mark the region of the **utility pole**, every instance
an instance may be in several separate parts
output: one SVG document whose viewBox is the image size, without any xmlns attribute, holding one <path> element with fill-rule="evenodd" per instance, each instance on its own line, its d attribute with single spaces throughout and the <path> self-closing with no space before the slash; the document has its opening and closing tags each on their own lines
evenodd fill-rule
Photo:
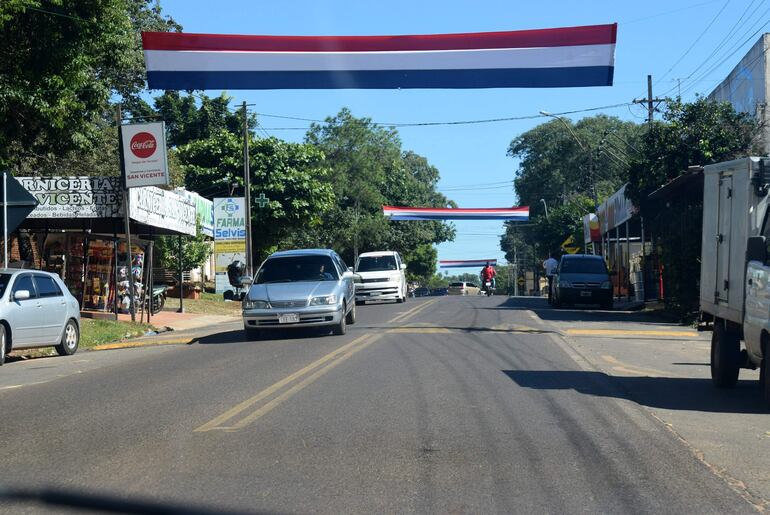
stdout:
<svg viewBox="0 0 770 515">
<path fill-rule="evenodd" d="M 654 103 L 661 102 L 665 101 L 665 99 L 659 98 L 654 98 L 652 88 L 652 75 L 648 75 L 647 78 L 648 93 L 647 98 L 639 99 L 634 99 L 632 103 L 646 105 L 648 112 L 648 122 L 649 128 L 652 128 L 655 108 Z"/>
<path fill-rule="evenodd" d="M 246 101 L 243 101 L 242 107 L 243 109 L 243 136 L 244 142 L 243 146 L 244 176 L 244 198 L 246 214 L 246 267 L 246 272 L 247 276 L 252 277 L 252 235 L 251 212 L 250 189 L 249 147 L 248 118 Z"/>
</svg>

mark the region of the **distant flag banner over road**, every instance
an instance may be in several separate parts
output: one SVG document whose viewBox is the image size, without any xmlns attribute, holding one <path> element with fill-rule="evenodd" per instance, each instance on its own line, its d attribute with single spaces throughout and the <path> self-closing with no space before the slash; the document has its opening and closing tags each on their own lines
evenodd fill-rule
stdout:
<svg viewBox="0 0 770 515">
<path fill-rule="evenodd" d="M 484 267 L 488 263 L 493 266 L 497 266 L 497 259 L 489 259 L 485 260 L 443 260 L 439 261 L 439 268 L 460 268 L 471 267 L 475 268 Z"/>
<path fill-rule="evenodd" d="M 411 220 L 491 220 L 514 221 L 529 221 L 529 207 L 495 208 L 435 208 L 383 206 L 384 215 L 394 221 Z"/>
<path fill-rule="evenodd" d="M 533 88 L 611 86 L 613 81 L 617 24 L 499 32 L 384 36 L 293 36 L 233 35 L 143 32 L 142 37 L 149 88 L 174 90 L 213 89 L 378 89 L 413 88 Z"/>
</svg>

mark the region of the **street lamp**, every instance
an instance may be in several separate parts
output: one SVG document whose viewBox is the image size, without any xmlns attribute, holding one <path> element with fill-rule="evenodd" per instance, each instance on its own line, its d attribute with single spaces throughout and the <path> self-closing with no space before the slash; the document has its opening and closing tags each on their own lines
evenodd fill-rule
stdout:
<svg viewBox="0 0 770 515">
<path fill-rule="evenodd" d="M 549 218 L 547 205 L 545 200 L 541 198 L 540 201 L 541 202 L 543 203 L 545 212 L 545 215 L 548 221 Z"/>
<path fill-rule="evenodd" d="M 598 198 L 593 170 L 593 153 L 592 149 L 587 148 L 573 130 L 569 123 L 564 118 L 545 111 L 540 110 L 540 114 L 546 116 L 554 118 L 560 121 L 568 130 L 583 151 L 587 153 L 589 160 L 588 164 L 589 168 L 589 178 L 591 182 L 594 207 L 596 211 L 598 208 Z"/>
</svg>

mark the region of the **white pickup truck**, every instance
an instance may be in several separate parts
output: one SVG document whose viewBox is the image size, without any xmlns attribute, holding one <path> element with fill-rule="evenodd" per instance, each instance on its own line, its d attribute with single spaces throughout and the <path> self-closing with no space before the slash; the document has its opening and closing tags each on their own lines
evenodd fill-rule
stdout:
<svg viewBox="0 0 770 515">
<path fill-rule="evenodd" d="M 765 401 L 770 408 L 770 373 L 768 356 L 770 352 L 770 229 L 769 210 L 770 158 L 750 157 L 704 167 L 704 189 L 700 305 L 703 319 L 713 321 L 713 332 L 711 346 L 711 373 L 714 384 L 719 387 L 733 387 L 737 382 L 740 368 L 760 369 L 760 383 Z M 745 348 L 741 350 L 741 339 Z"/>
</svg>

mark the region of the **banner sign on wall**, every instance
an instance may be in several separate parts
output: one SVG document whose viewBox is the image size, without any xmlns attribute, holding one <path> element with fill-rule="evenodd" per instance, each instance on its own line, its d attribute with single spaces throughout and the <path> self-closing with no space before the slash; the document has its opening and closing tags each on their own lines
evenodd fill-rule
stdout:
<svg viewBox="0 0 770 515">
<path fill-rule="evenodd" d="M 174 192 L 187 198 L 193 201 L 196 208 L 197 220 L 200 225 L 201 233 L 213 239 L 213 227 L 214 223 L 213 216 L 213 202 L 201 196 L 197 193 L 186 190 L 182 188 L 176 188 Z"/>
<path fill-rule="evenodd" d="M 116 177 L 19 177 L 18 180 L 26 190 L 34 196 L 39 202 L 38 207 L 27 217 L 36 219 L 57 218 L 116 218 L 122 215 L 122 195 L 120 191 L 120 179 Z"/>
<path fill-rule="evenodd" d="M 247 221 L 244 198 L 229 198 L 214 198 L 213 203 L 214 216 L 215 262 L 215 281 L 216 293 L 222 293 L 233 288 L 229 281 L 226 268 L 235 261 L 246 263 L 246 225 Z"/>
<path fill-rule="evenodd" d="M 165 122 L 146 123 L 121 125 L 121 129 L 126 188 L 131 188 L 143 186 L 165 185 L 169 183 L 165 136 Z"/>
<path fill-rule="evenodd" d="M 179 233 L 196 236 L 196 209 L 193 201 L 173 192 L 154 187 L 145 187 L 130 189 L 130 199 L 129 218 L 156 227 L 164 227 Z"/>
<path fill-rule="evenodd" d="M 149 88 L 169 90 L 213 89 L 339 89 L 454 88 L 524 88 L 612 86 L 617 24 L 527 30 L 473 33 L 381 36 L 294 36 L 191 34 L 168 32 L 142 32 L 142 38 Z"/>
</svg>

